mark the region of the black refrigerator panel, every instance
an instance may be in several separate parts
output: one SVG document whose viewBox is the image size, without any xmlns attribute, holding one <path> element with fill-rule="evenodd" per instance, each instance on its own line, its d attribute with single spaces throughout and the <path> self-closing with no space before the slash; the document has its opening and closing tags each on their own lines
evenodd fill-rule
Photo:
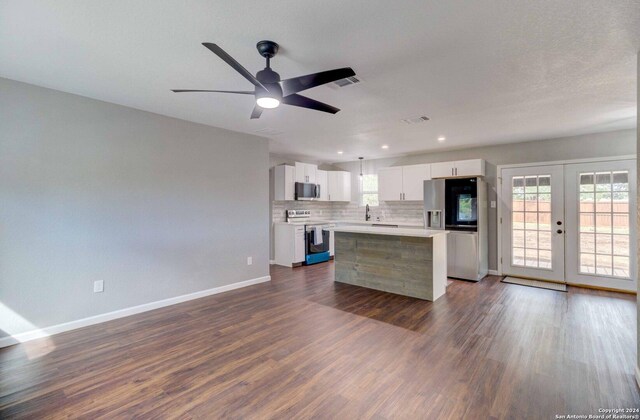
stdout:
<svg viewBox="0 0 640 420">
<path fill-rule="evenodd" d="M 478 210 L 477 196 L 478 182 L 477 178 L 466 178 L 462 179 L 449 179 L 445 180 L 445 226 L 447 230 L 456 230 L 477 231 L 478 219 Z"/>
</svg>

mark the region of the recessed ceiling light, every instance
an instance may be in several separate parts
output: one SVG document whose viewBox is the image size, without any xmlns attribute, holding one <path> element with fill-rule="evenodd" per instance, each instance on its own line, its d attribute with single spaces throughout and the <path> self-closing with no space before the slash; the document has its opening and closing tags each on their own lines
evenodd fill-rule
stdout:
<svg viewBox="0 0 640 420">
<path fill-rule="evenodd" d="M 341 151 L 336 152 L 341 155 L 342 153 L 343 155 L 343 151 L 339 150 Z"/>
<path fill-rule="evenodd" d="M 383 149 L 387 149 L 390 147 L 387 145 L 382 145 L 381 148 Z"/>
<path fill-rule="evenodd" d="M 440 136 L 436 139 L 440 142 L 442 142 L 446 140 L 446 137 L 444 136 Z"/>
</svg>

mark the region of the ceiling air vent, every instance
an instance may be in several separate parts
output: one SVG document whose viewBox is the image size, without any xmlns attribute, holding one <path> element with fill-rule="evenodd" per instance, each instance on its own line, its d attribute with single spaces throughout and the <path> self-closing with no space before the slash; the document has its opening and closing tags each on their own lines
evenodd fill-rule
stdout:
<svg viewBox="0 0 640 420">
<path fill-rule="evenodd" d="M 361 82 L 361 80 L 355 76 L 351 76 L 346 78 L 340 79 L 333 83 L 339 87 L 343 87 L 359 83 Z"/>
<path fill-rule="evenodd" d="M 407 124 L 414 124 L 423 123 L 421 122 L 429 121 L 429 117 L 425 116 L 416 116 L 418 117 L 413 117 L 402 119 L 401 121 Z"/>
</svg>

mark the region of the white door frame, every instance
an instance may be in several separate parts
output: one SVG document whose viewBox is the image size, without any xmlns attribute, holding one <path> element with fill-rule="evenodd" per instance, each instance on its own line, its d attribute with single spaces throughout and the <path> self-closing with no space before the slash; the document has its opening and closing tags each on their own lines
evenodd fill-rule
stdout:
<svg viewBox="0 0 640 420">
<path fill-rule="evenodd" d="M 598 158 L 593 158 L 575 159 L 541 162 L 514 164 L 497 165 L 496 171 L 497 212 L 497 259 L 497 275 L 503 275 L 503 265 L 502 261 L 503 257 L 502 246 L 502 225 L 501 221 L 503 216 L 502 195 L 502 169 L 527 167 L 536 166 L 559 165 L 581 163 L 591 163 L 622 160 L 637 159 L 637 155 L 623 155 L 617 156 Z"/>
</svg>

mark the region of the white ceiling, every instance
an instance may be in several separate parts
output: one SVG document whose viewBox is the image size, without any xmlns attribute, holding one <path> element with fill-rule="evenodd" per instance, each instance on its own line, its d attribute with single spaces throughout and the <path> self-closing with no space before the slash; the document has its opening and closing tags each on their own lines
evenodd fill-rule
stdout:
<svg viewBox="0 0 640 420">
<path fill-rule="evenodd" d="M 519 141 L 636 127 L 636 55 L 640 47 L 640 4 L 639 0 L 471 1 L 467 0 L 427 1 L 346 0 L 304 1 L 173 1 L 143 0 L 43 1 L 0 1 L 0 76 L 196 122 L 249 133 L 267 129 L 281 134 L 271 136 L 271 152 L 304 155 L 327 161 L 353 160 L 359 154 L 369 158 L 477 145 Z M 205 41 L 218 43 L 253 73 L 265 66 L 254 46 L 261 39 L 272 39 L 282 46 L 271 66 L 285 78 L 350 65 L 365 82 L 343 88 L 317 87 L 302 94 L 343 109 L 335 115 L 286 106 L 264 112 L 261 120 L 248 120 L 253 104 L 251 96 L 218 94 L 173 94 L 171 88 L 251 90 L 251 85 L 200 43 Z M 405 125 L 400 119 L 425 114 L 432 120 L 418 125 Z M 448 138 L 442 145 L 435 139 L 442 134 Z"/>
</svg>

